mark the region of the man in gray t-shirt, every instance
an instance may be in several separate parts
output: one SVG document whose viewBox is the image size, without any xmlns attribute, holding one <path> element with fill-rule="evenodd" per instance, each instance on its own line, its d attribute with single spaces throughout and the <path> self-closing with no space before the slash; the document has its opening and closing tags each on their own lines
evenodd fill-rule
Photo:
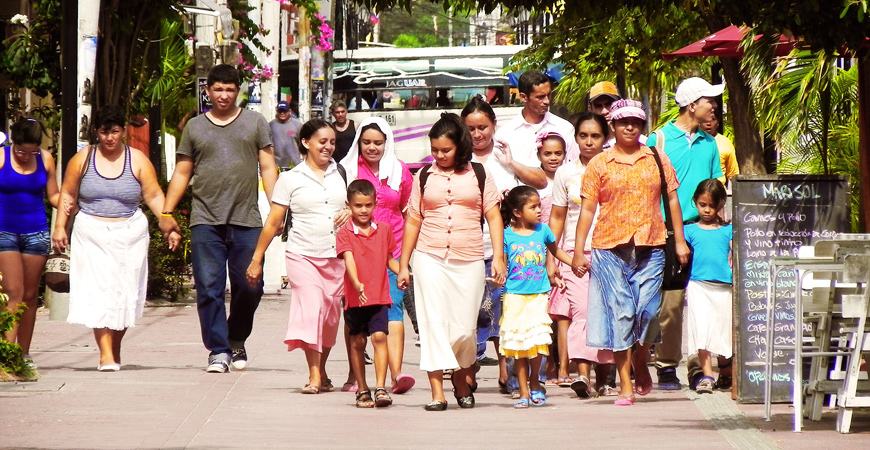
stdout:
<svg viewBox="0 0 870 450">
<path fill-rule="evenodd" d="M 207 93 L 213 106 L 209 112 L 191 119 L 184 129 L 177 153 L 177 163 L 169 185 L 159 226 L 164 235 L 180 230 L 173 216 L 173 212 L 194 175 L 195 181 L 192 186 L 193 202 L 190 221 L 193 268 L 198 310 L 203 342 L 210 351 L 207 372 L 223 373 L 229 371 L 230 365 L 237 371 L 246 368 L 247 358 L 244 343 L 252 331 L 253 317 L 263 293 L 263 283 L 250 287 L 244 275 L 251 261 L 262 227 L 262 221 L 257 204 L 259 187 L 258 166 L 266 197 L 270 199 L 277 176 L 269 125 L 261 114 L 240 108 L 236 105 L 240 82 L 238 71 L 231 66 L 222 64 L 212 68 L 207 80 Z M 231 288 L 230 312 L 227 318 L 224 296 L 228 271 Z"/>
<path fill-rule="evenodd" d="M 297 118 L 293 117 L 290 105 L 285 101 L 280 101 L 277 105 L 275 119 L 268 123 L 271 130 L 273 139 L 276 164 L 281 168 L 291 168 L 300 163 L 302 159 L 298 150 L 296 137 L 302 124 Z"/>
</svg>

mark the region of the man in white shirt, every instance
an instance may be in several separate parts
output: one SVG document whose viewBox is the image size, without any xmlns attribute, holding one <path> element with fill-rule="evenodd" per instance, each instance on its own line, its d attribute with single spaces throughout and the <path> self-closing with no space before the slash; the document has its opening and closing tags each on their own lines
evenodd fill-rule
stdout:
<svg viewBox="0 0 870 450">
<path fill-rule="evenodd" d="M 551 88 L 550 79 L 544 74 L 537 71 L 530 70 L 523 73 L 518 80 L 519 96 L 524 105 L 520 115 L 509 121 L 499 128 L 495 135 L 496 147 L 495 151 L 510 156 L 510 160 L 530 168 L 536 168 L 541 178 L 541 186 L 532 186 L 538 188 L 546 187 L 546 178 L 537 157 L 536 136 L 542 133 L 549 132 L 555 132 L 562 136 L 566 143 L 566 162 L 575 159 L 579 156 L 579 149 L 574 138 L 574 128 L 571 123 L 549 112 Z"/>
</svg>

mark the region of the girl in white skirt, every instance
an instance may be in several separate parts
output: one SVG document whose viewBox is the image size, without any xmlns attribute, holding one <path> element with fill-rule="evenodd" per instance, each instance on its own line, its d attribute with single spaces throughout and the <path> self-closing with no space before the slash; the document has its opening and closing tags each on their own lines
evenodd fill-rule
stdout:
<svg viewBox="0 0 870 450">
<path fill-rule="evenodd" d="M 730 257 L 732 234 L 732 225 L 724 223 L 720 216 L 727 196 L 724 186 L 716 179 L 709 179 L 699 183 L 693 198 L 700 216 L 699 222 L 684 226 L 684 232 L 687 242 L 695 248 L 690 279 L 687 289 L 688 317 L 688 347 L 690 351 L 697 349 L 703 375 L 696 388 L 697 393 L 711 393 L 715 384 L 712 365 L 712 353 L 729 359 L 732 354 L 732 275 L 730 264 Z"/>
<path fill-rule="evenodd" d="M 546 402 L 546 396 L 539 380 L 540 356 L 549 354 L 547 349 L 551 343 L 551 320 L 548 313 L 550 285 L 546 270 L 547 249 L 559 260 L 566 264 L 571 264 L 571 257 L 557 246 L 555 238 L 548 225 L 541 223 L 541 200 L 536 190 L 528 186 L 520 186 L 511 190 L 505 198 L 501 207 L 502 220 L 511 225 L 504 232 L 504 253 L 508 260 L 508 271 L 503 304 L 503 314 L 500 326 L 500 351 L 504 356 L 516 358 L 515 365 L 520 392 L 520 397 L 515 404 L 515 408 L 528 408 L 530 404 L 542 407 Z M 559 278 L 560 288 L 565 287 Z"/>
</svg>

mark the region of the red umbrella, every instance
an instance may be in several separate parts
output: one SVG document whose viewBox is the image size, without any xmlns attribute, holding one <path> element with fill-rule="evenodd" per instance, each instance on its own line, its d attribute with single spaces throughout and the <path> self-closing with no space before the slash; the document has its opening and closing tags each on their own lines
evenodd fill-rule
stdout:
<svg viewBox="0 0 870 450">
<path fill-rule="evenodd" d="M 712 56 L 719 57 L 740 58 L 743 54 L 740 44 L 750 28 L 732 25 L 674 52 L 663 53 L 663 57 L 667 62 L 677 57 L 708 57 Z M 775 52 L 775 56 L 785 56 L 794 48 L 796 41 L 785 36 L 780 36 Z M 755 41 L 763 36 L 757 35 Z"/>
</svg>

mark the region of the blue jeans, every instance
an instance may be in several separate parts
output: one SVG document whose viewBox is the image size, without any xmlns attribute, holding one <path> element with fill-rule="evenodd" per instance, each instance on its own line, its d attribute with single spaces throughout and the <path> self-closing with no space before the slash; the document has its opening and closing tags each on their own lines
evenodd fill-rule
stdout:
<svg viewBox="0 0 870 450">
<path fill-rule="evenodd" d="M 657 336 L 649 336 L 650 321 L 656 317 L 661 303 L 661 288 L 664 263 L 664 250 L 660 247 L 638 247 L 631 245 L 624 245 L 611 249 L 593 249 L 592 254 L 588 305 L 587 340 L 589 346 L 617 351 L 626 350 L 639 342 L 654 342 Z"/>
<path fill-rule="evenodd" d="M 191 228 L 192 260 L 201 330 L 204 346 L 209 349 L 211 355 L 231 353 L 231 341 L 242 344 L 248 337 L 252 330 L 254 314 L 262 297 L 264 284 L 262 279 L 256 287 L 251 287 L 246 280 L 245 274 L 253 255 L 262 228 L 257 228 L 228 225 L 196 225 Z M 231 295 L 229 319 L 226 314 L 225 295 L 227 269 L 229 269 Z"/>
<path fill-rule="evenodd" d="M 24 254 L 43 256 L 49 254 L 51 249 L 50 233 L 49 229 L 36 232 L 19 234 L 10 232 L 0 231 L 0 252 L 12 251 Z"/>
</svg>

